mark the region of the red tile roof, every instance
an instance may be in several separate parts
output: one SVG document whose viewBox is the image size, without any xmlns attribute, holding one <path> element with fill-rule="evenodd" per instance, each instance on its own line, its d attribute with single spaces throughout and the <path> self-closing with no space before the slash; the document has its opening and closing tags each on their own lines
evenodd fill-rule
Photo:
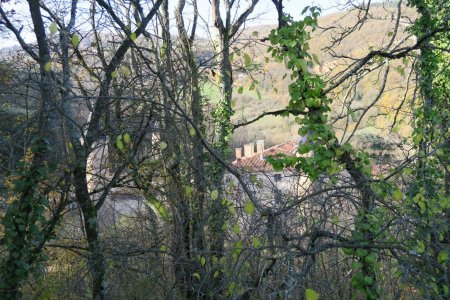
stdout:
<svg viewBox="0 0 450 300">
<path fill-rule="evenodd" d="M 288 141 L 288 142 L 274 146 L 264 150 L 262 160 L 260 154 L 256 153 L 252 156 L 248 157 L 244 157 L 237 159 L 232 162 L 233 166 L 244 169 L 251 172 L 261 172 L 266 171 L 270 172 L 273 171 L 273 167 L 267 162 L 266 158 L 269 156 L 274 156 L 277 154 L 284 154 L 290 156 L 295 156 L 297 153 L 298 142 L 294 141 Z M 372 167 L 372 175 L 377 176 L 383 174 L 388 173 L 390 166 L 386 164 L 373 164 Z"/>
<path fill-rule="evenodd" d="M 290 141 L 288 142 L 274 146 L 264 150 L 263 152 L 262 159 L 260 154 L 256 152 L 253 156 L 247 157 L 243 157 L 239 159 L 234 160 L 232 163 L 235 167 L 242 168 L 249 171 L 259 172 L 266 171 L 273 171 L 273 167 L 267 162 L 266 158 L 269 156 L 273 156 L 277 154 L 283 154 L 291 156 L 296 155 L 297 150 L 298 142 L 294 141 Z"/>
</svg>

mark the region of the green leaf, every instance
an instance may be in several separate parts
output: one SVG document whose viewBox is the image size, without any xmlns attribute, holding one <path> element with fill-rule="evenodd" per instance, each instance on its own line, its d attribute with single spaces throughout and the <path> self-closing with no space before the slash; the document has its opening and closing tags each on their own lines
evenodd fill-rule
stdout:
<svg viewBox="0 0 450 300">
<path fill-rule="evenodd" d="M 242 94 L 243 92 L 243 87 L 241 86 L 239 87 L 237 92 L 239 93 L 237 94 Z"/>
<path fill-rule="evenodd" d="M 363 264 L 359 262 L 353 262 L 352 265 L 351 264 L 353 270 L 358 270 L 362 268 Z"/>
<path fill-rule="evenodd" d="M 155 213 L 157 213 L 164 219 L 162 220 L 168 221 L 169 219 L 169 214 L 166 208 L 161 201 L 152 196 L 151 196 L 147 198 L 149 204 Z"/>
<path fill-rule="evenodd" d="M 446 251 L 440 251 L 438 255 L 438 261 L 439 263 L 443 263 L 447 261 L 448 259 L 448 252 Z"/>
<path fill-rule="evenodd" d="M 190 186 L 186 186 L 185 191 L 186 196 L 189 196 L 187 197 L 191 196 L 192 192 L 192 188 Z"/>
<path fill-rule="evenodd" d="M 161 150 L 165 150 L 168 146 L 167 143 L 163 142 L 160 143 L 160 148 Z"/>
<path fill-rule="evenodd" d="M 316 63 L 316 64 L 320 65 L 320 62 L 318 57 L 317 54 L 312 54 L 313 59 Z"/>
<path fill-rule="evenodd" d="M 362 249 L 360 248 L 356 250 L 356 255 L 359 257 L 364 257 L 368 255 L 368 251 L 366 249 Z"/>
<path fill-rule="evenodd" d="M 262 244 L 259 238 L 257 237 L 252 237 L 252 243 L 254 248 L 259 248 Z"/>
<path fill-rule="evenodd" d="M 201 277 L 199 273 L 194 273 L 191 275 L 199 280 L 201 280 Z"/>
<path fill-rule="evenodd" d="M 398 189 L 394 191 L 393 195 L 392 195 L 394 200 L 397 201 L 399 201 L 403 199 L 403 193 Z"/>
<path fill-rule="evenodd" d="M 123 137 L 124 142 L 127 144 L 131 144 L 131 139 L 129 134 L 127 133 L 125 133 Z"/>
<path fill-rule="evenodd" d="M 255 207 L 253 202 L 249 201 L 248 201 L 245 203 L 244 210 L 247 214 L 252 215 L 255 211 Z"/>
<path fill-rule="evenodd" d="M 305 296 L 306 300 L 317 300 L 318 298 L 318 293 L 312 289 L 306 289 L 305 294 Z"/>
<path fill-rule="evenodd" d="M 373 278 L 369 276 L 364 276 L 363 280 L 365 285 L 368 286 L 372 285 L 373 281 Z"/>
<path fill-rule="evenodd" d="M 117 77 L 117 73 L 118 72 L 115 71 L 111 72 L 111 76 L 112 78 L 116 78 Z"/>
<path fill-rule="evenodd" d="M 122 135 L 118 135 L 118 137 L 116 139 L 116 143 L 115 143 L 117 148 L 122 151 L 124 149 L 124 145 L 122 139 Z"/>
<path fill-rule="evenodd" d="M 200 259 L 200 263 L 203 267 L 206 263 L 206 258 L 205 257 L 201 257 Z"/>
<path fill-rule="evenodd" d="M 131 41 L 133 41 L 134 42 L 137 38 L 136 33 L 134 32 L 132 33 L 131 33 L 130 37 Z"/>
<path fill-rule="evenodd" d="M 235 234 L 239 234 L 240 232 L 240 228 L 238 224 L 235 224 L 233 227 L 233 231 Z"/>
<path fill-rule="evenodd" d="M 50 32 L 51 34 L 55 34 L 57 31 L 57 24 L 54 22 L 53 21 L 50 25 Z"/>
<path fill-rule="evenodd" d="M 252 64 L 252 60 L 249 54 L 245 53 L 244 54 L 244 62 L 245 66 L 248 66 Z"/>
<path fill-rule="evenodd" d="M 193 137 L 196 135 L 196 131 L 192 126 L 189 130 L 190 135 Z"/>
<path fill-rule="evenodd" d="M 212 200 L 216 200 L 217 199 L 219 195 L 218 190 L 213 190 L 210 194 Z"/>
<path fill-rule="evenodd" d="M 312 147 L 308 144 L 301 144 L 298 149 L 298 152 L 301 154 L 305 154 L 309 152 L 310 152 L 311 148 Z"/>
<path fill-rule="evenodd" d="M 419 133 L 418 134 L 414 136 L 413 141 L 416 145 L 418 144 L 422 141 L 423 137 L 423 135 Z"/>
<path fill-rule="evenodd" d="M 72 43 L 73 47 L 77 48 L 76 47 L 78 46 L 79 42 L 79 36 L 77 34 L 73 34 L 72 39 Z"/>
<path fill-rule="evenodd" d="M 257 89 L 256 91 L 258 99 L 261 100 L 262 96 L 261 98 L 261 94 L 259 90 Z"/>
<path fill-rule="evenodd" d="M 370 253 L 370 254 L 365 257 L 364 256 L 364 261 L 369 264 L 374 264 L 376 261 L 376 257 L 377 257 L 375 253 Z"/>
</svg>

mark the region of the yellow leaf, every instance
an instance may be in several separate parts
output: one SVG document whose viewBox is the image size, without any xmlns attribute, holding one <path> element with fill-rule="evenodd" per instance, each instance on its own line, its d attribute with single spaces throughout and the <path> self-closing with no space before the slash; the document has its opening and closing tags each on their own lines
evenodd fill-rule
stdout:
<svg viewBox="0 0 450 300">
<path fill-rule="evenodd" d="M 192 137 L 196 135 L 196 131 L 192 126 L 189 130 L 190 134 Z"/>
<path fill-rule="evenodd" d="M 72 39 L 72 45 L 76 48 L 78 46 L 79 42 L 79 36 L 77 34 L 73 34 Z"/>
<path fill-rule="evenodd" d="M 307 300 L 317 300 L 318 298 L 318 293 L 315 291 L 311 289 L 306 289 L 305 293 L 306 299 Z"/>
<path fill-rule="evenodd" d="M 52 65 L 50 61 L 48 62 L 44 65 L 44 69 L 46 72 L 50 72 L 52 68 Z"/>
<path fill-rule="evenodd" d="M 51 34 L 55 34 L 57 31 L 57 24 L 54 22 L 52 22 L 50 26 L 50 32 Z"/>
<path fill-rule="evenodd" d="M 125 77 L 129 77 L 131 75 L 131 71 L 130 70 L 127 66 L 123 65 L 121 66 L 120 66 L 119 70 L 123 76 L 124 75 Z"/>
<path fill-rule="evenodd" d="M 249 201 L 245 203 L 244 209 L 246 213 L 251 215 L 253 214 L 255 210 L 255 206 L 254 206 L 253 202 Z"/>
</svg>

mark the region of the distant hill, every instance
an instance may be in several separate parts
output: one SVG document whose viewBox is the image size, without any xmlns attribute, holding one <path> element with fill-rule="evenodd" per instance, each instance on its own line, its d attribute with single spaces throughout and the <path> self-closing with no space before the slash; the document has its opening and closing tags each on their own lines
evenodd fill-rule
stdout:
<svg viewBox="0 0 450 300">
<path fill-rule="evenodd" d="M 391 38 L 397 14 L 396 3 L 391 2 L 384 6 L 379 4 L 372 7 L 363 26 L 357 26 L 355 32 L 346 37 L 344 41 L 333 46 L 331 52 L 326 47 L 331 45 L 334 37 L 338 36 L 342 29 L 354 26 L 359 17 L 356 11 L 334 13 L 320 17 L 319 22 L 320 29 L 314 32 L 310 44 L 311 52 L 318 55 L 321 65 L 314 67 L 313 71 L 321 74 L 326 78 L 330 78 L 348 65 L 351 60 L 335 56 L 358 58 L 364 57 L 371 49 L 378 49 L 387 44 Z M 245 72 L 235 72 L 234 85 L 244 87 L 242 94 L 237 93 L 238 87 L 234 91 L 235 111 L 234 122 L 250 120 L 263 112 L 283 108 L 289 101 L 287 90 L 289 83 L 289 76 L 285 76 L 286 72 L 284 65 L 272 61 L 267 51 L 268 43 L 256 42 L 262 37 L 266 37 L 275 26 L 252 26 L 243 31 L 238 41 L 241 54 L 235 58 L 237 66 L 239 60 L 243 61 L 243 52 L 251 56 L 255 64 L 259 66 L 259 71 L 252 72 L 251 76 Z M 391 64 L 386 91 L 364 117 L 354 136 L 358 143 L 367 148 L 367 141 L 372 138 L 394 140 L 400 138 L 395 134 L 390 134 L 385 130 L 394 110 L 405 94 L 409 63 L 399 61 Z M 292 118 L 266 117 L 253 124 L 236 130 L 232 145 L 237 146 L 260 139 L 265 139 L 268 146 L 284 142 L 297 135 L 297 126 Z M 378 93 L 381 82 L 379 69 L 361 80 L 351 92 L 355 99 L 349 106 L 352 110 L 348 125 L 346 118 L 335 122 L 338 136 L 342 136 L 343 128 L 351 132 L 355 127 L 355 122 L 362 113 L 361 108 L 369 106 Z M 413 40 L 405 30 L 412 22 L 416 16 L 415 11 L 403 5 L 399 31 L 393 44 L 403 42 L 410 44 Z M 345 101 L 341 90 L 332 96 L 335 101 L 335 105 L 341 107 Z M 395 130 L 401 135 L 407 135 L 411 132 L 408 125 Z M 206 95 L 214 95 L 216 87 L 212 84 L 204 89 Z M 253 90 L 251 78 L 258 80 Z"/>
</svg>

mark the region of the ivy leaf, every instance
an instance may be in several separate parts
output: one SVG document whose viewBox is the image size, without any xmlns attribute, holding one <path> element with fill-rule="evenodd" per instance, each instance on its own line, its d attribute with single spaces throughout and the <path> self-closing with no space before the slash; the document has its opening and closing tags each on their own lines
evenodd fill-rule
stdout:
<svg viewBox="0 0 450 300">
<path fill-rule="evenodd" d="M 309 152 L 310 152 L 311 148 L 312 147 L 308 144 L 301 144 L 298 149 L 298 152 L 301 154 L 305 154 Z"/>
</svg>

